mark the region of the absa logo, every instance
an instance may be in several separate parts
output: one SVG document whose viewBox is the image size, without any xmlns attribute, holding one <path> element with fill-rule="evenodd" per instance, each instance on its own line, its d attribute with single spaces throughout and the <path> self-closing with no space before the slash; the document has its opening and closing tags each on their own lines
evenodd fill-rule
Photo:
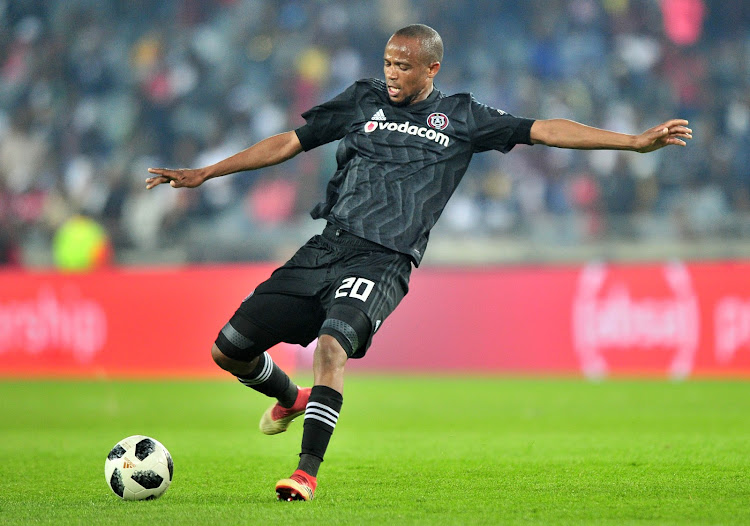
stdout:
<svg viewBox="0 0 750 526">
<path fill-rule="evenodd" d="M 580 274 L 572 311 L 572 317 L 574 348 L 579 357 L 583 373 L 590 378 L 602 378 L 613 372 L 639 373 L 661 371 L 676 379 L 687 377 L 692 371 L 699 343 L 700 323 L 698 300 L 686 267 L 680 263 L 667 264 L 656 274 L 648 268 L 634 270 L 610 268 L 600 262 L 584 266 Z"/>
</svg>

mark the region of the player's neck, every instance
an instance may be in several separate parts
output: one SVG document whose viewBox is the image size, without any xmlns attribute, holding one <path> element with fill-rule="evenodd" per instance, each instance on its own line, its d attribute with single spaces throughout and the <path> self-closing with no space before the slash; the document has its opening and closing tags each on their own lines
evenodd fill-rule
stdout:
<svg viewBox="0 0 750 526">
<path fill-rule="evenodd" d="M 431 95 L 434 90 L 434 84 L 430 83 L 425 89 L 423 93 L 421 93 L 410 102 L 409 106 L 416 104 L 425 100 Z"/>
</svg>

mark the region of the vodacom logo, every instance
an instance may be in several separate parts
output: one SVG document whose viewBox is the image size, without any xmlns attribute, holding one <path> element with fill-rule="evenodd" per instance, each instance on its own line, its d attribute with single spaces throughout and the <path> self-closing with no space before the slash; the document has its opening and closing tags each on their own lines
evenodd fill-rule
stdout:
<svg viewBox="0 0 750 526">
<path fill-rule="evenodd" d="M 441 132 L 431 128 L 422 127 L 406 122 L 402 123 L 383 121 L 376 122 L 371 120 L 364 124 L 364 132 L 371 133 L 377 130 L 385 130 L 395 132 L 426 138 L 446 147 L 449 145 L 450 141 L 449 137 Z M 447 119 L 443 124 L 442 130 L 447 124 Z"/>
<path fill-rule="evenodd" d="M 580 359 L 583 372 L 589 378 L 602 378 L 615 369 L 630 372 L 649 371 L 662 368 L 671 378 L 684 378 L 690 374 L 698 348 L 700 327 L 698 302 L 687 268 L 681 263 L 664 264 L 660 272 L 643 274 L 624 274 L 599 263 L 593 263 L 584 267 L 579 277 L 572 313 L 574 347 Z"/>
</svg>

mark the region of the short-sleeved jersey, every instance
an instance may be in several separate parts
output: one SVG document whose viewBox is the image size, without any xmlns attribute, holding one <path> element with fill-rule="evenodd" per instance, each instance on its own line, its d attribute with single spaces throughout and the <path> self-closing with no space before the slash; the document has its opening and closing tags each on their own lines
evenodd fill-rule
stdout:
<svg viewBox="0 0 750 526">
<path fill-rule="evenodd" d="M 493 149 L 507 154 L 518 143 L 530 144 L 530 130 L 533 120 L 516 117 L 478 102 L 468 93 L 447 96 L 436 89 L 424 100 L 407 106 L 392 106 L 383 80 L 369 79 L 358 81 L 333 99 L 302 114 L 307 123 L 295 131 L 305 151 L 341 138 L 336 155 L 337 170 L 328 184 L 325 201 L 317 204 L 311 213 L 313 218 L 322 218 L 355 235 L 408 255 L 419 265 L 425 250 L 431 230 L 463 176 L 474 153 Z"/>
</svg>

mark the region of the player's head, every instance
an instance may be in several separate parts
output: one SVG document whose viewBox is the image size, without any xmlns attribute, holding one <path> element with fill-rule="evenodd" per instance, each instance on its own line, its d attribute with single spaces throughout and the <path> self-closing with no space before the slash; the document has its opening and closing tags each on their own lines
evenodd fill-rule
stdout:
<svg viewBox="0 0 750 526">
<path fill-rule="evenodd" d="M 441 37 L 435 30 L 428 26 L 421 24 L 413 24 L 400 29 L 393 34 L 385 47 L 384 60 L 384 70 L 389 98 L 393 104 L 401 106 L 411 104 L 423 100 L 431 93 L 433 86 L 433 79 L 438 72 L 443 55 L 443 46 Z"/>
</svg>

